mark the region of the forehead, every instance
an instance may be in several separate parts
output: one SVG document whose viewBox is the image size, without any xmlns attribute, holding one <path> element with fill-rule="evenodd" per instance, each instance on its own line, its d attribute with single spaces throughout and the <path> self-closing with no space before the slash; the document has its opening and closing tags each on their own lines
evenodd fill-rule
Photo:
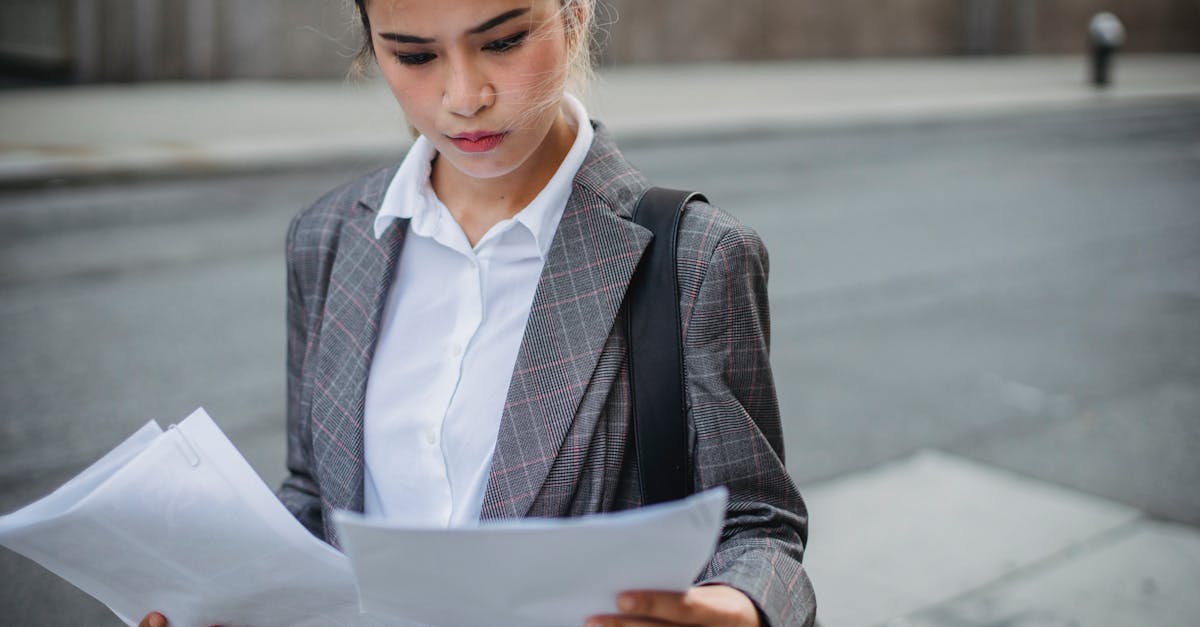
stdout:
<svg viewBox="0 0 1200 627">
<path fill-rule="evenodd" d="M 430 32 L 435 31 L 468 29 L 504 13 L 516 10 L 528 9 L 534 18 L 556 9 L 560 0 L 368 0 L 365 5 L 373 26 L 405 26 L 408 31 L 423 29 Z"/>
</svg>

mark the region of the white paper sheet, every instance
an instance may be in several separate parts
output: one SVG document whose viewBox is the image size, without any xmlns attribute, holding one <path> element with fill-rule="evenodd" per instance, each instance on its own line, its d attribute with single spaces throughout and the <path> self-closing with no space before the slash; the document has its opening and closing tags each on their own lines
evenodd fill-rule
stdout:
<svg viewBox="0 0 1200 627">
<path fill-rule="evenodd" d="M 46 498 L 0 519 L 0 543 L 34 560 L 107 605 L 130 626 L 151 610 L 164 611 L 173 627 L 339 625 L 375 624 L 360 616 L 353 577 L 346 557 L 311 535 L 287 511 L 202 409 L 164 433 L 154 422 L 145 426 L 99 461 Z"/>
<path fill-rule="evenodd" d="M 473 528 L 431 530 L 394 527 L 350 512 L 335 512 L 335 522 L 357 578 L 363 609 L 376 616 L 399 617 L 443 627 L 557 627 L 582 625 L 587 616 L 614 612 L 617 593 L 630 589 L 686 590 L 712 556 L 722 527 L 727 497 L 725 488 L 716 488 L 681 501 L 625 512 L 572 519 L 512 521 Z"/>
</svg>

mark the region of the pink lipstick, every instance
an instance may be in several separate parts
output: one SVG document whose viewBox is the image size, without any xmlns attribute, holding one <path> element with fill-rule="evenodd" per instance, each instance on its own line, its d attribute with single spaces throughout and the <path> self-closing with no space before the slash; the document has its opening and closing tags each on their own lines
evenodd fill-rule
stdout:
<svg viewBox="0 0 1200 627">
<path fill-rule="evenodd" d="M 505 138 L 506 134 L 501 132 L 476 132 L 472 133 L 465 133 L 449 137 L 451 140 L 460 151 L 467 153 L 478 153 L 487 152 L 496 148 Z"/>
</svg>

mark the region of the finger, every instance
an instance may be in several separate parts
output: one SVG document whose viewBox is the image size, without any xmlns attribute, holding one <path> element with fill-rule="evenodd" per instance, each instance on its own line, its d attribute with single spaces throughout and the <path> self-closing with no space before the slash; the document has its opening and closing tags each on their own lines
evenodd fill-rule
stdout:
<svg viewBox="0 0 1200 627">
<path fill-rule="evenodd" d="M 649 591 L 633 591 L 622 593 L 618 598 L 617 605 L 622 614 L 633 617 L 646 618 L 677 624 L 707 624 L 704 604 L 695 602 L 691 595 L 677 592 Z"/>
<path fill-rule="evenodd" d="M 742 592 L 726 585 L 705 585 L 689 589 L 686 593 L 645 591 L 634 591 L 623 593 L 618 598 L 618 607 L 624 615 L 653 619 L 674 624 L 697 625 L 757 626 L 759 622 L 757 610 L 752 601 Z"/>
<path fill-rule="evenodd" d="M 649 618 L 615 615 L 591 616 L 585 624 L 585 627 L 661 627 L 673 624 Z"/>
<path fill-rule="evenodd" d="M 704 608 L 705 623 L 746 627 L 758 627 L 760 623 L 757 607 L 747 595 L 739 590 L 726 585 L 714 584 L 691 588 L 685 595 L 685 603 Z"/>
<path fill-rule="evenodd" d="M 158 612 L 151 612 L 145 616 L 139 624 L 138 627 L 167 627 L 168 622 L 165 616 Z"/>
</svg>

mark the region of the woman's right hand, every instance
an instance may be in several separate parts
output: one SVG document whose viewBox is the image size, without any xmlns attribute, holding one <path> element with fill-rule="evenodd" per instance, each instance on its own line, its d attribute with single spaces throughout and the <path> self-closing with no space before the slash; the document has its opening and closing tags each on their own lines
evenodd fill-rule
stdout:
<svg viewBox="0 0 1200 627">
<path fill-rule="evenodd" d="M 151 612 L 144 617 L 138 625 L 138 627 L 167 627 L 168 622 L 165 616 L 158 612 Z"/>
</svg>

